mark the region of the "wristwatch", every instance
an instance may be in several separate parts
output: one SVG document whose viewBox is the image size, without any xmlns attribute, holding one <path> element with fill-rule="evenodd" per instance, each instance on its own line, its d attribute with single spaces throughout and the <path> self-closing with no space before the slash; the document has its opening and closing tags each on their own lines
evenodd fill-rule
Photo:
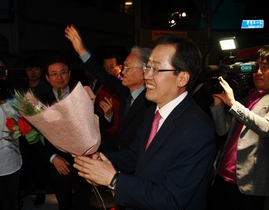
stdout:
<svg viewBox="0 0 269 210">
<path fill-rule="evenodd" d="M 113 177 L 109 185 L 108 184 L 108 188 L 114 191 L 116 190 L 116 184 L 118 175 L 122 172 L 118 171 L 117 171 L 115 175 Z"/>
</svg>

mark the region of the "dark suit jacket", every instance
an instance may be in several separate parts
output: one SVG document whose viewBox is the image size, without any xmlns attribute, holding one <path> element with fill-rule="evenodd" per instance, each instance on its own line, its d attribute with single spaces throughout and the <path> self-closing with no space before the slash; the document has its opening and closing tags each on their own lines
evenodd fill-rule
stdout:
<svg viewBox="0 0 269 210">
<path fill-rule="evenodd" d="M 49 175 L 54 179 L 62 179 L 60 180 L 67 179 L 71 179 L 77 172 L 77 170 L 73 167 L 74 159 L 69 153 L 66 153 L 59 150 L 55 147 L 47 140 L 45 140 L 45 157 L 44 157 L 49 164 L 48 165 Z M 60 175 L 53 164 L 50 161 L 49 163 L 50 159 L 53 154 L 57 154 L 62 157 L 66 159 L 70 164 L 68 167 L 70 171 L 71 172 L 67 175 Z M 51 91 L 45 95 L 40 99 L 43 103 L 51 105 L 57 102 L 51 87 Z"/>
<path fill-rule="evenodd" d="M 135 137 L 137 131 L 139 127 L 142 123 L 144 119 L 146 113 L 148 109 L 153 103 L 149 101 L 145 98 L 145 90 L 142 92 L 140 94 L 135 100 L 126 115 L 124 117 L 124 112 L 127 98 L 130 92 L 128 88 L 122 85 L 121 80 L 107 73 L 106 72 L 95 59 L 91 57 L 91 58 L 86 61 L 84 68 L 87 70 L 104 85 L 108 88 L 115 94 L 117 95 L 120 101 L 119 127 L 118 138 L 120 149 L 121 150 L 129 149 L 131 144 Z"/>
<path fill-rule="evenodd" d="M 122 172 L 117 179 L 117 183 L 115 200 L 117 204 L 127 206 L 127 209 L 145 209 L 176 210 L 180 209 L 191 210 L 201 210 L 205 209 L 206 194 L 215 148 L 215 135 L 213 123 L 210 119 L 196 104 L 188 95 L 169 115 L 156 135 L 146 152 L 145 149 L 146 144 L 151 128 L 154 115 L 155 107 L 150 108 L 145 117 L 145 120 L 138 131 L 135 140 L 131 146 L 131 150 L 127 150 L 122 152 L 105 153 L 116 169 Z M 124 173 L 132 170 L 136 171 L 133 176 Z"/>
</svg>

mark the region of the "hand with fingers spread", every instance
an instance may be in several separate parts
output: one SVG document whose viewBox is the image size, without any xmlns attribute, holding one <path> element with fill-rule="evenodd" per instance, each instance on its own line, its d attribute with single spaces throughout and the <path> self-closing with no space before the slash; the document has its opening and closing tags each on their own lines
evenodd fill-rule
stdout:
<svg viewBox="0 0 269 210">
<path fill-rule="evenodd" d="M 234 94 L 232 89 L 227 82 L 227 81 L 224 80 L 223 77 L 219 77 L 220 84 L 222 87 L 224 91 L 224 92 L 219 94 L 215 94 L 213 95 L 214 101 L 214 105 L 221 104 L 219 103 L 223 102 L 227 105 L 231 107 L 234 103 L 235 101 Z"/>
<path fill-rule="evenodd" d="M 67 26 L 65 29 L 65 37 L 69 39 L 71 42 L 76 52 L 81 56 L 85 55 L 87 51 L 83 44 L 82 40 L 77 29 L 76 29 L 74 25 L 70 24 L 72 25 Z"/>
<path fill-rule="evenodd" d="M 104 114 L 107 118 L 110 118 L 112 116 L 113 112 L 113 103 L 112 98 L 109 98 L 109 99 L 106 97 L 104 97 L 104 100 L 100 101 L 99 105 L 101 108 Z"/>
<path fill-rule="evenodd" d="M 53 161 L 52 161 L 55 167 L 59 174 L 63 175 L 67 175 L 71 172 L 70 171 L 68 167 L 69 164 L 70 166 L 69 162 L 68 162 L 62 157 L 58 155 L 56 155 L 53 159 Z"/>
<path fill-rule="evenodd" d="M 106 157 L 103 153 L 99 153 L 100 157 L 96 159 L 84 156 L 79 156 L 75 158 L 75 162 L 74 167 L 75 168 L 79 171 L 78 174 L 89 182 L 91 183 L 95 183 L 100 185 L 107 186 L 109 185 L 113 177 L 116 173 L 116 171 L 111 163 Z"/>
</svg>

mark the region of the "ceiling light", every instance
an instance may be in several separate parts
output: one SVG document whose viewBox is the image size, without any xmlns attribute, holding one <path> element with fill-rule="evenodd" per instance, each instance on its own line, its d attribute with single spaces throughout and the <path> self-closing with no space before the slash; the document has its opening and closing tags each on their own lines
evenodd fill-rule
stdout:
<svg viewBox="0 0 269 210">
<path fill-rule="evenodd" d="M 237 49 L 237 45 L 236 38 L 234 37 L 230 37 L 226 38 L 223 38 L 219 39 L 219 42 L 222 50 L 228 50 Z"/>
</svg>

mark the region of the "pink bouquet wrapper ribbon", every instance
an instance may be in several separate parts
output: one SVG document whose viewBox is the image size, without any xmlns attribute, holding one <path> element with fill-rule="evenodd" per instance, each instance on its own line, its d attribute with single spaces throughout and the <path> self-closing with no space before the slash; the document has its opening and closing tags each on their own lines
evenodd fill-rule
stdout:
<svg viewBox="0 0 269 210">
<path fill-rule="evenodd" d="M 48 107 L 41 112 L 33 116 L 23 116 L 35 127 L 44 135 L 46 139 L 52 143 L 55 147 L 74 156 L 89 155 L 97 151 L 101 140 L 99 126 L 99 120 L 98 116 L 94 114 L 94 95 L 88 86 L 83 87 L 79 81 L 76 86 L 66 98 Z M 31 97 L 29 93 L 25 97 Z"/>
</svg>

